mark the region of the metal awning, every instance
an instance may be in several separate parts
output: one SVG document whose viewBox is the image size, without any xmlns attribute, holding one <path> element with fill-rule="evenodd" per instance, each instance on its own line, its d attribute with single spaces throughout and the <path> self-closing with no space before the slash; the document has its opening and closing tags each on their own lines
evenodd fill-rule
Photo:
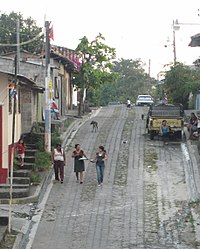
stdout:
<svg viewBox="0 0 200 249">
<path fill-rule="evenodd" d="M 30 79 L 23 75 L 19 74 L 17 74 L 17 79 L 20 81 L 19 84 L 22 85 L 24 84 L 29 86 L 31 88 L 35 90 L 40 92 L 44 92 L 45 89 L 43 88 L 45 87 L 39 86 L 31 79 Z M 0 73 L 9 75 L 14 78 L 13 79 L 14 81 L 15 75 L 14 73 L 13 73 L 1 70 L 0 69 Z"/>
</svg>

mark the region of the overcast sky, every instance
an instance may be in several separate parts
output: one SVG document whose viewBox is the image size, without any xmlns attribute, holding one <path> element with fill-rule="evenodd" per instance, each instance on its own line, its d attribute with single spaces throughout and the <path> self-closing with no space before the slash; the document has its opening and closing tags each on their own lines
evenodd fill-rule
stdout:
<svg viewBox="0 0 200 249">
<path fill-rule="evenodd" d="M 148 62 L 151 61 L 151 76 L 156 77 L 158 73 L 164 69 L 163 66 L 173 61 L 173 48 L 172 44 L 173 40 L 172 22 L 176 19 L 181 23 L 200 23 L 200 18 L 198 15 L 198 9 L 200 9 L 200 0 L 170 0 L 166 1 L 160 0 L 125 0 L 121 1 L 115 0 L 78 0 L 74 1 L 60 0 L 55 1 L 45 0 L 1 0 L 1 13 L 5 13 L 9 14 L 12 11 L 21 12 L 25 18 L 30 16 L 35 20 L 39 26 L 43 26 L 44 22 L 44 16 L 46 15 L 47 20 L 52 21 L 54 28 L 54 40 L 53 44 L 75 49 L 81 37 L 86 36 L 91 40 L 100 32 L 104 35 L 106 44 L 117 49 L 117 58 L 132 59 L 142 58 L 140 59 L 147 64 L 145 69 L 148 73 Z M 192 62 L 198 58 L 200 54 L 200 48 L 194 48 L 188 47 L 191 36 L 200 33 L 200 25 L 181 25 L 180 30 L 176 32 L 176 38 L 177 60 L 186 64 L 192 65 Z M 169 46 L 165 47 L 166 43 Z"/>
</svg>

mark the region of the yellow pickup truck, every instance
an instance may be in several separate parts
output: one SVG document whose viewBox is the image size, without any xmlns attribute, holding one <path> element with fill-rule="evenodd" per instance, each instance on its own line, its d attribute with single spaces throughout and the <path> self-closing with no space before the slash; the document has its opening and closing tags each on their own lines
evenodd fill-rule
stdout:
<svg viewBox="0 0 200 249">
<path fill-rule="evenodd" d="M 150 133 L 150 139 L 153 140 L 155 136 L 159 135 L 160 129 L 161 124 L 163 120 L 166 120 L 170 128 L 170 136 L 173 136 L 177 138 L 182 138 L 184 123 L 184 109 L 183 111 L 182 105 L 162 104 L 157 104 L 159 105 L 154 105 L 150 106 L 147 116 L 147 122 L 146 127 L 148 130 L 149 135 Z"/>
</svg>

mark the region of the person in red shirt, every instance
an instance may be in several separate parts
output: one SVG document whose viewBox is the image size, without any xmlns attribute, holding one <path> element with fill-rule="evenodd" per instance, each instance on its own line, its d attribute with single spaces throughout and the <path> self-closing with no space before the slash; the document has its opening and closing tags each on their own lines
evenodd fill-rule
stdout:
<svg viewBox="0 0 200 249">
<path fill-rule="evenodd" d="M 25 145 L 22 139 L 20 139 L 17 144 L 16 147 L 17 155 L 20 162 L 20 166 L 23 167 L 24 165 L 25 150 Z"/>
</svg>

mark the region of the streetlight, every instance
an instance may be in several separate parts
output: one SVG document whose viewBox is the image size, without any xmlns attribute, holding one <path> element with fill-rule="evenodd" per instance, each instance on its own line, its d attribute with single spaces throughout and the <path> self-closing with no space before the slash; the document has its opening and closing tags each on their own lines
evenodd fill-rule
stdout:
<svg viewBox="0 0 200 249">
<path fill-rule="evenodd" d="M 178 21 L 179 20 L 173 20 L 172 26 L 173 32 L 173 40 L 172 44 L 169 45 L 173 46 L 173 64 L 175 65 L 177 61 L 176 50 L 176 30 L 177 32 L 180 28 Z M 168 37 L 167 42 L 168 42 L 170 41 Z M 165 45 L 165 47 L 168 47 L 168 45 Z"/>
<path fill-rule="evenodd" d="M 187 25 L 191 26 L 200 25 L 200 23 L 179 23 L 179 22 L 176 18 L 175 22 L 173 19 L 173 26 L 172 24 L 173 30 L 173 43 L 174 59 L 174 66 L 176 63 L 176 41 L 175 32 L 178 31 L 179 31 L 181 25 Z"/>
</svg>

